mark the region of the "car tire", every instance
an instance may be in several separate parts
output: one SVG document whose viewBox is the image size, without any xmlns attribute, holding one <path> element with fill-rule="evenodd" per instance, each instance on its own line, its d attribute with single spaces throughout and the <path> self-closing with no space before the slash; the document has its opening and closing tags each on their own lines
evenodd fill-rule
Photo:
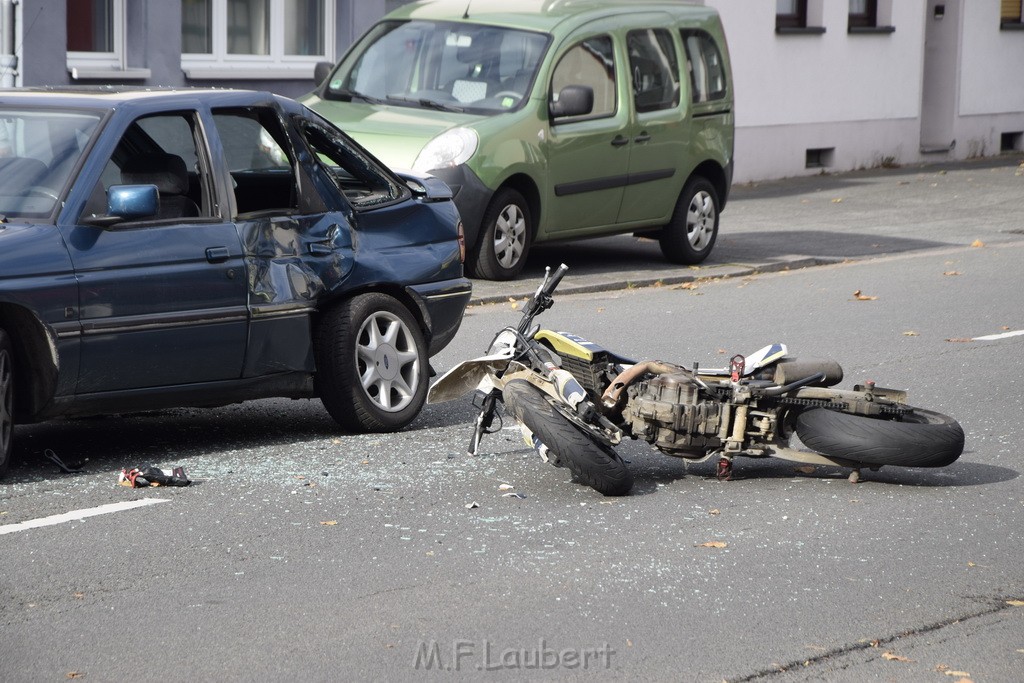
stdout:
<svg viewBox="0 0 1024 683">
<path fill-rule="evenodd" d="M 12 461 L 13 445 L 14 411 L 14 359 L 13 348 L 10 338 L 4 330 L 0 329 L 0 478 L 6 473 Z"/>
<path fill-rule="evenodd" d="M 429 380 L 427 348 L 423 333 L 414 317 L 402 303 L 387 294 L 373 292 L 355 296 L 326 311 L 318 325 L 314 344 L 316 361 L 315 388 L 329 414 L 345 429 L 352 432 L 389 432 L 404 428 L 418 415 L 425 401 Z"/>
<path fill-rule="evenodd" d="M 711 183 L 702 177 L 694 177 L 687 184 L 680 195 L 670 222 L 663 228 L 660 238 L 660 247 L 665 258 L 670 262 L 689 265 L 698 264 L 705 260 L 710 253 L 717 238 L 719 219 L 719 200 L 717 192 Z"/>
<path fill-rule="evenodd" d="M 490 280 L 510 280 L 515 278 L 524 268 L 533 235 L 532 215 L 525 199 L 516 189 L 502 188 L 494 195 L 482 219 L 480 235 L 466 266 L 471 277 Z"/>
</svg>

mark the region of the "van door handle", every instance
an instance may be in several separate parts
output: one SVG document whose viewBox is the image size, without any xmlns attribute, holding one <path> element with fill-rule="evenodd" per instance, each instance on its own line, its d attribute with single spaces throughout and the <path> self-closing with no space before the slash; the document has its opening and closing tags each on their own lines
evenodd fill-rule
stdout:
<svg viewBox="0 0 1024 683">
<path fill-rule="evenodd" d="M 650 141 L 651 137 L 646 131 L 641 133 L 641 134 L 634 138 L 634 142 L 641 143 Z"/>
<path fill-rule="evenodd" d="M 628 138 L 622 135 L 617 135 L 611 142 L 612 146 L 616 147 L 620 147 L 628 144 L 629 141 Z"/>
<path fill-rule="evenodd" d="M 227 261 L 230 255 L 227 247 L 223 246 L 216 247 L 210 247 L 205 250 L 206 258 L 210 263 L 221 263 Z"/>
</svg>

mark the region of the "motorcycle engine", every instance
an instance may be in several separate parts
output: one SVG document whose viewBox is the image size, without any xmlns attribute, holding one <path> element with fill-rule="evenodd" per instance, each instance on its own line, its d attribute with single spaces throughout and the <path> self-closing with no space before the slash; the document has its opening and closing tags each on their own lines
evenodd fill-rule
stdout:
<svg viewBox="0 0 1024 683">
<path fill-rule="evenodd" d="M 717 401 L 700 400 L 700 389 L 689 373 L 660 374 L 650 379 L 637 382 L 627 390 L 629 398 L 623 416 L 634 436 L 645 440 L 666 453 L 683 455 L 691 451 L 699 454 L 703 451 L 720 447 L 721 407 Z"/>
</svg>

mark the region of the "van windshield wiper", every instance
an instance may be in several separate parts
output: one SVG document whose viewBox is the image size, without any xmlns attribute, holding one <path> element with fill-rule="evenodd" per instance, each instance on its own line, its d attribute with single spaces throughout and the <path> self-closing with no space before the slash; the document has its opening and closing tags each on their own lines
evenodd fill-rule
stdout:
<svg viewBox="0 0 1024 683">
<path fill-rule="evenodd" d="M 460 113 L 465 111 L 464 108 L 439 102 L 425 98 L 411 98 L 402 96 L 388 95 L 386 100 L 391 101 L 405 102 L 418 105 L 424 108 L 448 112 L 456 112 Z"/>
<path fill-rule="evenodd" d="M 330 94 L 334 95 L 340 98 L 348 98 L 349 100 L 358 99 L 371 104 L 380 104 L 384 103 L 384 100 L 353 90 L 343 89 L 341 90 L 329 90 Z"/>
</svg>

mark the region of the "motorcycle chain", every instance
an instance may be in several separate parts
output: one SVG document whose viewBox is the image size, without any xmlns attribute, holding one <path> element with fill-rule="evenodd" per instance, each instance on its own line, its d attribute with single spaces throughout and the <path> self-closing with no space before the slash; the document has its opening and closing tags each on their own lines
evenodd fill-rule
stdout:
<svg viewBox="0 0 1024 683">
<path fill-rule="evenodd" d="M 779 400 L 782 405 L 798 406 L 806 408 L 822 408 L 844 412 L 849 412 L 849 403 L 845 402 L 830 401 L 825 399 L 812 399 L 789 397 L 784 397 Z M 881 414 L 887 414 L 901 416 L 911 412 L 910 408 L 897 405 L 887 405 L 875 403 Z"/>
</svg>

